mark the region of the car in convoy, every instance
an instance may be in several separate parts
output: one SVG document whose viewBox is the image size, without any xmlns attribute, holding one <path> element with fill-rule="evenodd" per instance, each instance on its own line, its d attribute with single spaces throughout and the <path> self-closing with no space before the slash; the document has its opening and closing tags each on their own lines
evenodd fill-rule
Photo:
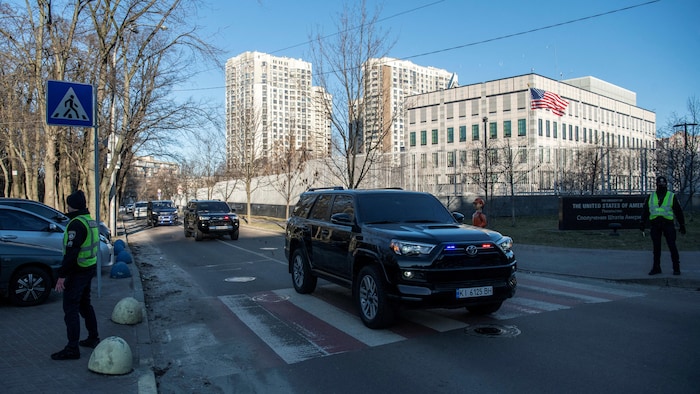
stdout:
<svg viewBox="0 0 700 394">
<path fill-rule="evenodd" d="M 237 215 L 234 211 L 226 202 L 219 200 L 192 200 L 188 202 L 183 217 L 184 234 L 186 238 L 194 236 L 195 241 L 200 241 L 205 237 L 220 237 L 224 235 L 229 235 L 232 240 L 237 240 L 239 236 L 240 221 Z"/>
<path fill-rule="evenodd" d="M 169 200 L 153 200 L 148 202 L 147 209 L 147 215 L 148 225 L 155 226 L 166 224 L 169 225 L 173 225 L 177 224 L 178 218 L 177 208 L 174 205 L 173 201 Z"/>
<path fill-rule="evenodd" d="M 125 213 L 128 214 L 133 214 L 135 206 L 135 204 L 133 203 L 128 203 L 130 204 L 126 204 L 125 209 Z"/>
<path fill-rule="evenodd" d="M 4 198 L 0 198 L 0 205 L 8 205 L 24 209 L 60 223 L 67 225 L 70 219 L 62 212 L 50 206 L 40 202 L 28 199 L 14 198 Z M 100 233 L 109 240 L 111 240 L 111 231 L 105 223 L 101 221 L 100 224 Z"/>
<path fill-rule="evenodd" d="M 139 201 L 134 204 L 133 217 L 135 219 L 143 218 L 147 218 L 148 214 L 148 202 L 146 201 Z"/>
<path fill-rule="evenodd" d="M 8 241 L 0 239 L 0 296 L 9 297 L 10 302 L 17 306 L 32 306 L 44 303 L 49 297 L 58 277 L 58 270 L 61 266 L 63 254 L 62 250 L 48 247 Z"/>
<path fill-rule="evenodd" d="M 68 222 L 59 222 L 39 215 L 33 212 L 7 205 L 0 205 L 0 240 L 8 242 L 15 242 L 43 246 L 63 251 L 63 235 Z M 107 267 L 112 265 L 114 261 L 114 249 L 110 241 L 100 233 L 100 263 L 102 267 Z"/>
<path fill-rule="evenodd" d="M 315 291 L 318 277 L 349 288 L 364 325 L 370 328 L 385 328 L 392 324 L 400 308 L 464 308 L 472 314 L 488 314 L 497 311 L 505 300 L 513 296 L 517 285 L 516 273 L 517 263 L 512 248 L 512 239 L 497 232 L 463 224 L 464 215 L 450 211 L 434 196 L 428 193 L 393 189 L 361 190 L 335 187 L 309 190 L 301 195 L 287 223 L 285 234 L 285 254 L 295 290 L 303 295 Z"/>
</svg>

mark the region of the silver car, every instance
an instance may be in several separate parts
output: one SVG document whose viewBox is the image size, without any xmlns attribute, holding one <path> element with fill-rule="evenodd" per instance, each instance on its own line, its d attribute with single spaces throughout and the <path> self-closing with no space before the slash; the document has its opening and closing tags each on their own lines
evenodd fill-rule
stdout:
<svg viewBox="0 0 700 394">
<path fill-rule="evenodd" d="M 139 201 L 134 204 L 133 218 L 135 219 L 142 218 L 146 218 L 148 214 L 147 210 L 148 206 L 148 202 L 146 201 Z"/>
<path fill-rule="evenodd" d="M 60 223 L 53 220 L 23 209 L 5 205 L 0 205 L 0 239 L 7 242 L 16 242 L 42 246 L 62 250 L 63 248 L 63 234 L 68 223 Z M 113 265 L 113 247 L 107 238 L 100 234 L 100 257 L 102 267 Z"/>
</svg>

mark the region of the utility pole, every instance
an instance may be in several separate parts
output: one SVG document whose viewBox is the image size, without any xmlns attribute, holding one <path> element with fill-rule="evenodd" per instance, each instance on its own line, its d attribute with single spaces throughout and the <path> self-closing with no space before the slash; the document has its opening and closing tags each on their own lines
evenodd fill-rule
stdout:
<svg viewBox="0 0 700 394">
<path fill-rule="evenodd" d="M 484 116 L 483 118 L 484 128 L 484 180 L 485 198 L 484 200 L 487 205 L 488 203 L 488 154 L 487 131 L 487 127 L 488 117 Z"/>
</svg>

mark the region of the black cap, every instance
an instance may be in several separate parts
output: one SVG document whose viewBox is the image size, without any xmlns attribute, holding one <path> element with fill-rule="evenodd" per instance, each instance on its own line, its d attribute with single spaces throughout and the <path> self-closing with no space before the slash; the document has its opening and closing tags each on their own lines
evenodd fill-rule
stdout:
<svg viewBox="0 0 700 394">
<path fill-rule="evenodd" d="M 667 180 L 665 176 L 658 176 L 656 179 L 656 183 L 665 185 L 667 184 Z"/>
<path fill-rule="evenodd" d="M 74 209 L 82 210 L 87 208 L 85 195 L 82 190 L 77 190 L 66 198 L 67 205 Z"/>
</svg>

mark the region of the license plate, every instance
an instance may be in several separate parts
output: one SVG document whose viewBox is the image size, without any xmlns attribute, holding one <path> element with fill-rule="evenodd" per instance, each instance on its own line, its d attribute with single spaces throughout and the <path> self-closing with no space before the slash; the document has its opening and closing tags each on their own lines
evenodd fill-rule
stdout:
<svg viewBox="0 0 700 394">
<path fill-rule="evenodd" d="M 211 226 L 210 229 L 215 230 L 224 230 L 229 229 L 232 227 L 228 226 Z"/>
<path fill-rule="evenodd" d="M 482 286 L 484 287 L 460 288 L 456 290 L 456 298 L 469 298 L 476 297 L 493 296 L 493 286 Z"/>
</svg>

